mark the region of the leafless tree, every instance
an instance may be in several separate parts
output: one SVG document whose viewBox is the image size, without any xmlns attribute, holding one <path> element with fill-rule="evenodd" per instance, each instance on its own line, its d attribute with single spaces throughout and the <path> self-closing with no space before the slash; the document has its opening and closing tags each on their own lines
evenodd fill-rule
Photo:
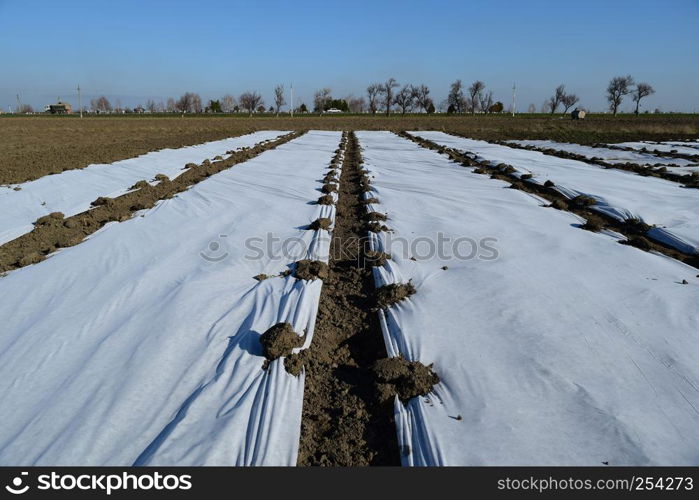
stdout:
<svg viewBox="0 0 699 500">
<path fill-rule="evenodd" d="M 549 112 L 550 108 L 550 104 L 548 99 L 542 103 L 542 104 L 540 108 L 540 113 L 545 113 Z"/>
<path fill-rule="evenodd" d="M 166 110 L 165 104 L 161 101 L 159 102 L 158 102 L 156 110 L 159 113 L 164 113 Z"/>
<path fill-rule="evenodd" d="M 251 115 L 259 106 L 264 104 L 263 100 L 261 95 L 256 92 L 248 92 L 241 94 L 238 100 L 243 109 L 245 109 Z"/>
<path fill-rule="evenodd" d="M 418 107 L 422 109 L 425 112 L 427 112 L 430 104 L 432 104 L 432 100 L 429 96 L 430 90 L 428 86 L 422 83 L 421 85 L 414 87 L 415 97 L 415 101 Z"/>
<path fill-rule="evenodd" d="M 157 106 L 155 102 L 151 99 L 148 99 L 146 103 L 146 109 L 151 113 L 155 113 L 157 110 Z"/>
<path fill-rule="evenodd" d="M 166 108 L 167 112 L 174 113 L 177 109 L 177 104 L 173 98 L 169 97 L 167 100 Z"/>
<path fill-rule="evenodd" d="M 480 96 L 479 101 L 480 108 L 483 113 L 489 113 L 491 106 L 493 106 L 493 91 L 489 91 L 484 93 Z"/>
<path fill-rule="evenodd" d="M 321 113 L 325 111 L 329 104 L 332 99 L 331 94 L 331 88 L 322 88 L 324 89 L 317 90 L 314 94 L 314 111 Z"/>
<path fill-rule="evenodd" d="M 176 104 L 176 108 L 179 112 L 183 113 L 200 113 L 202 110 L 202 103 L 201 98 L 198 93 L 187 92 L 182 95 Z"/>
<path fill-rule="evenodd" d="M 647 83 L 643 82 L 637 84 L 636 88 L 633 92 L 632 96 L 633 100 L 636 104 L 635 109 L 635 114 L 638 115 L 639 113 L 639 108 L 641 99 L 647 96 L 651 95 L 655 93 L 655 91 L 651 85 Z"/>
<path fill-rule="evenodd" d="M 203 108 L 202 103 L 201 97 L 197 93 L 193 93 L 192 100 L 192 106 L 191 108 L 193 113 L 201 113 Z"/>
<path fill-rule="evenodd" d="M 368 106 L 370 113 L 375 114 L 378 109 L 378 104 L 379 96 L 381 93 L 381 89 L 382 85 L 378 83 L 374 83 L 367 87 Z"/>
<path fill-rule="evenodd" d="M 635 84 L 633 79 L 630 75 L 613 78 L 609 83 L 607 90 L 607 99 L 609 103 L 609 109 L 616 115 L 624 96 L 632 92 L 631 87 Z"/>
<path fill-rule="evenodd" d="M 122 107 L 122 104 L 120 99 L 117 99 L 116 101 L 116 105 L 114 109 L 116 113 L 121 113 L 124 111 Z"/>
<path fill-rule="evenodd" d="M 222 112 L 227 113 L 232 113 L 236 105 L 236 101 L 234 97 L 229 94 L 225 94 L 220 100 Z"/>
<path fill-rule="evenodd" d="M 275 87 L 274 92 L 275 107 L 275 111 L 277 116 L 279 115 L 280 108 L 286 104 L 284 93 L 284 87 L 281 83 Z"/>
<path fill-rule="evenodd" d="M 412 109 L 415 97 L 415 94 L 412 85 L 405 85 L 400 91 L 396 93 L 394 99 L 395 103 L 398 107 L 403 115 L 404 115 Z"/>
<path fill-rule="evenodd" d="M 556 110 L 563 100 L 566 95 L 565 90 L 565 85 L 561 84 L 556 88 L 553 96 L 548 99 L 548 107 L 551 114 L 554 114 Z"/>
<path fill-rule="evenodd" d="M 529 107 L 528 105 L 527 113 L 536 113 L 536 107 L 534 103 L 530 103 Z"/>
<path fill-rule="evenodd" d="M 569 109 L 580 101 L 576 94 L 568 94 L 566 93 L 562 99 L 561 102 L 564 108 L 564 110 L 563 114 L 566 114 Z"/>
<path fill-rule="evenodd" d="M 18 108 L 17 112 L 20 114 L 29 114 L 34 113 L 34 111 L 33 107 L 29 104 L 23 104 Z"/>
<path fill-rule="evenodd" d="M 364 113 L 366 106 L 366 102 L 364 98 L 360 97 L 348 96 L 346 99 L 350 112 L 355 113 Z"/>
<path fill-rule="evenodd" d="M 388 116 L 390 113 L 391 107 L 394 103 L 394 89 L 399 87 L 399 83 L 393 78 L 389 78 L 386 82 L 381 85 L 381 95 L 383 95 L 383 101 L 385 108 L 385 114 Z"/>
<path fill-rule="evenodd" d="M 180 97 L 176 103 L 176 110 L 183 114 L 189 111 L 191 104 L 191 93 L 185 93 Z"/>
<path fill-rule="evenodd" d="M 101 112 L 108 112 L 112 110 L 111 104 L 105 95 L 91 100 L 91 107 L 94 111 Z"/>
<path fill-rule="evenodd" d="M 464 112 L 465 102 L 463 90 L 462 80 L 458 79 L 451 84 L 450 90 L 447 99 L 448 107 L 456 113 L 460 113 Z"/>
<path fill-rule="evenodd" d="M 472 114 L 475 114 L 476 108 L 479 102 L 482 93 L 485 88 L 485 85 L 482 81 L 476 80 L 468 89 L 470 101 L 470 109 Z"/>
</svg>

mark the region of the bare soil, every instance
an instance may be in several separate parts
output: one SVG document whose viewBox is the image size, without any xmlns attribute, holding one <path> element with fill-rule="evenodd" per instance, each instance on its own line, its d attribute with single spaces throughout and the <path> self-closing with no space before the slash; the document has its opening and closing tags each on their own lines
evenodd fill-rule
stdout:
<svg viewBox="0 0 699 500">
<path fill-rule="evenodd" d="M 447 130 L 486 140 L 527 139 L 547 139 L 585 144 L 646 140 L 653 141 L 695 139 L 699 132 L 699 118 L 696 114 L 619 116 L 589 114 L 585 120 L 573 121 L 559 114 L 520 114 L 513 118 L 507 114 L 479 115 L 358 115 L 340 115 L 334 116 L 300 115 L 293 118 L 266 115 L 250 117 L 242 115 L 219 116 L 194 115 L 182 117 L 178 115 L 150 116 L 137 115 L 121 116 L 90 116 L 81 120 L 76 116 L 18 116 L 4 115 L 0 119 L 0 184 L 18 183 L 70 169 L 82 168 L 93 163 L 109 163 L 164 148 L 175 148 L 240 135 L 258 130 L 348 130 Z"/>
<path fill-rule="evenodd" d="M 400 459 L 392 403 L 383 397 L 375 373 L 376 362 L 387 356 L 377 314 L 372 309 L 375 301 L 373 276 L 370 268 L 363 265 L 363 247 L 358 243 L 366 239 L 362 219 L 365 209 L 359 184 L 359 169 L 360 157 L 356 138 L 350 134 L 340 180 L 336 219 L 332 237 L 328 277 L 324 279 L 314 336 L 310 348 L 285 359 L 287 371 L 298 374 L 305 368 L 305 388 L 300 446 L 298 465 L 341 466 L 400 465 Z M 342 244 L 351 240 L 351 245 Z"/>
</svg>

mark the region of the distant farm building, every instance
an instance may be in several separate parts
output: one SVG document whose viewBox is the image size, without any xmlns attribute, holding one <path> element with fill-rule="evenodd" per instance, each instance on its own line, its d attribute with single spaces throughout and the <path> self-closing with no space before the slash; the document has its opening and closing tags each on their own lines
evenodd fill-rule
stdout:
<svg viewBox="0 0 699 500">
<path fill-rule="evenodd" d="M 573 120 L 584 119 L 586 115 L 586 111 L 582 109 L 577 108 L 571 112 L 571 117 Z"/>
<path fill-rule="evenodd" d="M 53 104 L 46 105 L 45 111 L 54 114 L 70 114 L 73 112 L 72 107 L 69 103 L 63 102 L 59 99 L 57 103 Z"/>
</svg>

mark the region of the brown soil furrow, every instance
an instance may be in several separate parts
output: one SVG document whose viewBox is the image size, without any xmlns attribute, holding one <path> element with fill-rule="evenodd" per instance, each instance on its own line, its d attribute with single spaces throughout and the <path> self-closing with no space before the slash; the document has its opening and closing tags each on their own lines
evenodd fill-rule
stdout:
<svg viewBox="0 0 699 500">
<path fill-rule="evenodd" d="M 668 157 L 682 159 L 686 159 L 692 161 L 699 161 L 699 151 L 695 154 L 688 154 L 670 151 L 664 151 L 650 148 L 654 145 L 650 144 L 647 148 L 637 149 L 631 147 L 615 145 L 616 144 L 594 143 L 590 146 L 595 147 L 614 149 L 624 151 L 637 152 L 641 152 L 663 157 Z"/>
<path fill-rule="evenodd" d="M 656 241 L 646 234 L 651 227 L 637 220 L 620 221 L 590 208 L 595 201 L 586 197 L 579 197 L 573 200 L 568 199 L 556 190 L 554 183 L 548 182 L 544 185 L 538 184 L 529 179 L 516 177 L 511 166 L 502 164 L 497 166 L 492 166 L 488 163 L 475 159 L 476 155 L 465 153 L 439 145 L 431 141 L 410 134 L 406 132 L 401 132 L 397 134 L 414 142 L 427 149 L 433 150 L 447 155 L 455 162 L 465 167 L 476 167 L 474 173 L 489 174 L 491 178 L 503 180 L 511 183 L 511 188 L 534 194 L 551 202 L 549 207 L 574 213 L 586 219 L 586 223 L 580 226 L 584 230 L 598 231 L 608 229 L 621 234 L 628 239 L 619 243 L 634 246 L 646 251 L 655 251 L 685 263 L 699 269 L 699 256 L 685 253 Z"/>
<path fill-rule="evenodd" d="M 658 165 L 654 168 L 637 164 L 631 162 L 621 163 L 611 163 L 599 158 L 591 158 L 575 153 L 557 150 L 553 148 L 544 148 L 528 145 L 521 145 L 504 141 L 489 141 L 495 144 L 501 145 L 513 148 L 539 152 L 548 155 L 566 159 L 571 159 L 584 162 L 589 164 L 601 166 L 608 169 L 616 169 L 628 171 L 636 173 L 642 176 L 662 178 L 671 181 L 681 183 L 690 188 L 699 188 L 699 173 L 688 172 L 687 174 L 683 175 L 667 171 L 664 166 Z M 460 134 L 453 134 L 464 137 L 466 137 Z"/>
<path fill-rule="evenodd" d="M 374 284 L 371 267 L 364 265 L 364 244 L 365 238 L 363 193 L 360 152 L 355 135 L 349 133 L 346 153 L 340 175 L 336 217 L 332 237 L 328 276 L 323 279 L 323 286 L 313 340 L 309 348 L 286 359 L 287 371 L 298 373 L 305 367 L 305 388 L 300 446 L 298 460 L 298 465 L 344 466 L 400 465 L 392 400 L 381 402 L 378 394 L 374 369 L 376 362 L 387 356 L 377 315 L 375 311 Z"/>
<path fill-rule="evenodd" d="M 132 191 L 116 198 L 100 197 L 92 203 L 95 208 L 67 218 L 58 212 L 41 218 L 35 222 L 35 228 L 30 232 L 0 246 L 0 272 L 11 270 L 42 261 L 57 249 L 77 245 L 87 236 L 93 233 L 109 222 L 129 220 L 135 212 L 153 207 L 160 200 L 168 199 L 211 176 L 257 156 L 263 152 L 277 147 L 301 135 L 305 132 L 294 132 L 270 141 L 232 153 L 229 158 L 211 162 L 207 160 L 198 166 L 193 166 L 174 180 L 170 180 L 162 176 L 159 183 L 154 185 L 141 181 L 134 186 Z"/>
</svg>

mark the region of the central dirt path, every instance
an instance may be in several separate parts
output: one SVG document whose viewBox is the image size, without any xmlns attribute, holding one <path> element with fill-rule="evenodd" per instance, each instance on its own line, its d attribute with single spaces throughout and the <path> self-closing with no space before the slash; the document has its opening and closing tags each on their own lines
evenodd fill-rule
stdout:
<svg viewBox="0 0 699 500">
<path fill-rule="evenodd" d="M 366 210 L 362 196 L 359 146 L 354 133 L 350 133 L 340 178 L 335 227 L 333 231 L 329 264 L 330 274 L 324 281 L 313 341 L 309 349 L 303 352 L 306 372 L 302 425 L 298 465 L 358 466 L 373 465 L 400 465 L 392 402 L 382 404 L 377 401 L 372 368 L 375 362 L 387 356 L 377 314 L 373 309 L 374 284 L 371 267 L 363 263 L 363 244 L 366 234 L 362 220 Z"/>
</svg>

